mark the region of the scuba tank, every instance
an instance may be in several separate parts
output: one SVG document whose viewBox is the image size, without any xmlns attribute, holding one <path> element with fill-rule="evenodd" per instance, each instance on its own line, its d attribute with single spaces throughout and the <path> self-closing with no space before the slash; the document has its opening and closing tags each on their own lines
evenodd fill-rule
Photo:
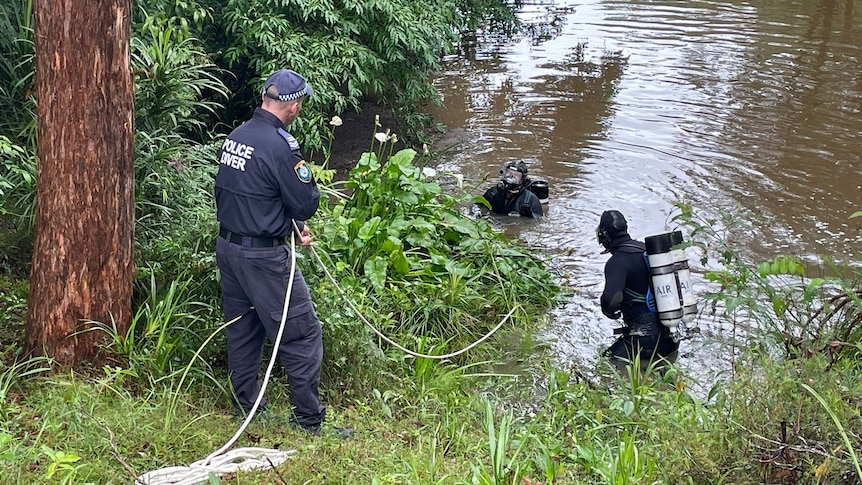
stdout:
<svg viewBox="0 0 862 485">
<path fill-rule="evenodd" d="M 542 204 L 547 204 L 549 199 L 549 186 L 547 181 L 543 180 L 529 180 L 528 186 L 527 184 L 526 189 L 536 195 L 539 200 Z"/>
<path fill-rule="evenodd" d="M 683 319 L 683 307 L 680 287 L 677 275 L 679 266 L 675 258 L 679 255 L 672 252 L 671 232 L 647 237 L 645 239 L 646 252 L 650 270 L 651 283 L 656 304 L 659 319 L 664 326 L 674 330 Z"/>
<path fill-rule="evenodd" d="M 697 304 L 691 284 L 691 276 L 688 259 L 683 248 L 676 248 L 671 250 L 674 260 L 677 265 L 677 275 L 683 308 L 683 313 L 682 322 L 689 323 L 694 320 L 698 312 Z M 675 231 L 671 233 L 670 240 L 672 246 L 675 247 L 679 245 L 683 242 L 683 236 L 681 231 Z"/>
</svg>

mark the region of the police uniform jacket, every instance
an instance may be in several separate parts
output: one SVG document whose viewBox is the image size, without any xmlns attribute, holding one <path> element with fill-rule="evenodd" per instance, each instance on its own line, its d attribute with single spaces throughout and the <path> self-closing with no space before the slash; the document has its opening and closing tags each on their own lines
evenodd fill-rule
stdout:
<svg viewBox="0 0 862 485">
<path fill-rule="evenodd" d="M 287 132 L 283 123 L 273 114 L 261 108 L 257 108 L 252 117 L 234 130 L 223 143 L 218 156 L 219 168 L 215 183 L 217 213 L 222 229 L 244 236 L 271 238 L 283 237 L 292 233 L 294 219 L 301 231 L 303 221 L 311 217 L 318 209 L 320 194 L 308 164 L 304 161 L 298 141 Z"/>
</svg>

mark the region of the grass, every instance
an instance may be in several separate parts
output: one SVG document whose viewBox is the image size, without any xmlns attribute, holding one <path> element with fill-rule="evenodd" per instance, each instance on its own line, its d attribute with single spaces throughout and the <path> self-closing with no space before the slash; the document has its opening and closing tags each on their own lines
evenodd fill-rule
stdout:
<svg viewBox="0 0 862 485">
<path fill-rule="evenodd" d="M 409 483 L 424 484 L 761 483 L 778 480 L 786 470 L 794 471 L 797 483 L 838 483 L 856 475 L 858 464 L 847 451 L 859 448 L 858 380 L 843 387 L 832 382 L 820 387 L 820 394 L 831 396 L 826 414 L 820 400 L 786 386 L 779 375 L 787 375 L 788 367 L 761 368 L 756 375 L 745 375 L 727 389 L 727 397 L 707 403 L 656 378 L 644 377 L 634 391 L 625 376 L 605 387 L 592 383 L 574 383 L 562 371 L 550 369 L 541 391 L 523 379 L 491 374 L 478 378 L 475 367 L 458 372 L 447 365 L 425 370 L 422 383 L 411 377 L 389 377 L 388 387 L 328 409 L 329 423 L 355 428 L 354 438 L 343 441 L 333 436 L 313 437 L 287 427 L 282 419 L 264 418 L 252 422 L 235 446 L 297 450 L 285 463 L 273 469 L 228 474 L 210 483 L 261 484 Z M 119 373 L 110 370 L 100 374 L 63 373 L 28 377 L 8 367 L 2 369 L 7 383 L 0 433 L 0 484 L 39 483 L 132 483 L 136 475 L 170 466 L 183 466 L 202 459 L 228 441 L 238 426 L 218 391 L 200 384 L 181 393 L 175 405 L 172 388 L 127 389 Z M 270 385 L 270 409 L 277 415 L 286 413 L 290 403 L 284 384 Z M 794 417 L 798 422 L 784 438 L 775 435 L 779 419 Z M 729 396 L 749 398 L 749 406 L 728 408 Z M 787 399 L 794 414 L 785 413 L 775 403 Z M 760 387 L 742 385 L 745 379 L 764 379 Z M 761 405 L 776 411 L 753 414 Z M 540 362 L 533 362 L 532 372 L 542 373 Z M 815 371 L 813 365 L 802 371 L 802 378 Z M 634 397 L 636 393 L 639 404 L 626 406 Z"/>
<path fill-rule="evenodd" d="M 686 392 L 688 377 L 676 367 L 663 374 L 634 361 L 628 371 L 593 382 L 571 376 L 550 363 L 549 356 L 535 350 L 532 334 L 516 327 L 493 337 L 469 363 L 459 363 L 406 357 L 387 347 L 376 378 L 345 394 L 322 388 L 330 424 L 354 428 L 356 434 L 346 442 L 331 436 L 313 437 L 290 429 L 282 418 L 264 417 L 252 423 L 233 448 L 256 447 L 296 451 L 282 466 L 215 477 L 209 483 L 242 484 L 572 484 L 659 484 L 852 483 L 860 478 L 858 452 L 861 448 L 862 368 L 853 358 L 834 360 L 829 353 L 817 353 L 804 359 L 778 359 L 758 346 L 739 354 L 737 372 L 714 387 L 707 400 Z M 0 361 L 0 483 L 127 484 L 143 473 L 172 466 L 185 466 L 208 456 L 231 438 L 237 429 L 223 384 L 228 381 L 223 368 L 210 362 L 178 363 L 175 368 L 151 365 L 159 354 L 159 333 L 176 331 L 177 326 L 165 322 L 188 317 L 186 311 L 151 311 L 184 308 L 175 287 L 167 287 L 160 300 L 154 296 L 138 324 L 150 333 L 126 354 L 130 366 L 114 365 L 97 369 L 44 373 L 46 361 L 22 359 L 17 351 L 23 331 L 26 285 L 7 283 L 3 285 L 0 331 L 6 351 Z M 291 406 L 283 375 L 268 387 L 269 408 L 276 417 L 285 416 Z M 518 374 L 500 374 L 500 362 L 523 357 Z M 434 350 L 434 345 L 419 339 L 414 346 L 420 350 Z M 513 349 L 521 349 L 530 355 L 513 355 Z M 186 380 L 190 366 L 197 377 Z"/>
</svg>

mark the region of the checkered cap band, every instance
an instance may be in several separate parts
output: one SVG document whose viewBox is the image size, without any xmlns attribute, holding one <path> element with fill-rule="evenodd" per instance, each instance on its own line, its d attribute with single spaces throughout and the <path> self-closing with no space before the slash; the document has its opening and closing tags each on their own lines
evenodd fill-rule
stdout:
<svg viewBox="0 0 862 485">
<path fill-rule="evenodd" d="M 287 94 L 279 94 L 278 99 L 281 101 L 289 101 L 296 100 L 304 96 L 308 95 L 308 90 L 307 85 L 300 90 L 296 92 Z"/>
</svg>

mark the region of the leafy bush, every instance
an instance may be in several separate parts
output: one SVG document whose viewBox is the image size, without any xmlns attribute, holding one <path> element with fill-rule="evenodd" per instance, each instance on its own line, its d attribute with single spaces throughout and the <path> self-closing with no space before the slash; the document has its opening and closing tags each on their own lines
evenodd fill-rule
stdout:
<svg viewBox="0 0 862 485">
<path fill-rule="evenodd" d="M 0 133 L 12 137 L 15 143 L 24 145 L 28 150 L 35 151 L 36 131 L 36 116 L 33 79 L 34 65 L 34 54 L 32 38 L 33 30 L 33 0 L 13 0 L 0 4 Z"/>
<path fill-rule="evenodd" d="M 4 136 L 0 134 L 0 268 L 11 274 L 27 274 L 30 250 L 32 244 L 35 213 L 35 200 L 37 168 L 34 155 L 22 147 L 16 145 Z"/>
<path fill-rule="evenodd" d="M 253 103 L 255 91 L 245 85 L 259 86 L 259 80 L 277 68 L 289 67 L 305 75 L 316 92 L 305 115 L 294 124 L 293 130 L 302 137 L 305 149 L 322 149 L 325 144 L 320 135 L 328 113 L 340 114 L 349 108 L 358 109 L 360 98 L 371 98 L 393 107 L 410 132 L 418 134 L 418 128 L 428 121 L 417 109 L 423 104 L 438 101 L 430 76 L 438 69 L 441 56 L 460 42 L 455 31 L 474 27 L 484 20 L 500 18 L 502 23 L 512 23 L 515 7 L 500 1 L 477 1 L 443 2 L 423 0 L 409 2 L 366 0 L 342 2 L 303 0 L 229 0 L 223 21 L 225 64 L 238 75 L 240 85 L 250 89 L 241 98 Z"/>
<path fill-rule="evenodd" d="M 194 38 L 189 37 L 184 29 L 160 17 L 146 16 L 142 24 L 143 32 L 132 39 L 133 68 L 136 73 L 136 174 L 136 245 L 139 251 L 140 281 L 148 282 L 152 274 L 161 285 L 186 275 L 198 275 L 196 294 L 206 302 L 215 302 L 218 296 L 213 251 L 217 229 L 212 186 L 217 166 L 214 162 L 217 149 L 216 145 L 199 145 L 192 139 L 209 139 L 202 114 L 218 112 L 221 105 L 212 100 L 212 96 L 227 97 L 226 87 L 216 76 L 218 70 Z"/>
<path fill-rule="evenodd" d="M 408 149 L 392 154 L 390 142 L 383 133 L 378 149 L 364 154 L 351 172 L 345 187 L 352 190 L 350 197 L 335 202 L 331 208 L 326 203 L 311 224 L 320 224 L 316 243 L 339 284 L 367 315 L 376 315 L 374 323 L 402 339 L 428 339 L 427 346 L 443 351 L 442 343 L 451 350 L 462 348 L 486 334 L 512 307 L 519 306 L 515 321 L 523 323 L 539 318 L 554 300 L 559 290 L 540 260 L 514 245 L 483 219 L 472 218 L 462 206 L 473 202 L 469 195 L 452 196 L 444 193 L 438 183 L 426 181 L 420 168 L 413 164 L 416 153 Z M 331 285 L 311 268 L 304 272 L 315 292 L 320 314 L 329 330 L 327 353 L 338 356 L 331 371 L 340 376 L 356 373 L 358 369 L 375 370 L 374 358 L 381 355 L 368 349 L 369 333 L 356 328 L 361 325 L 333 292 Z M 361 355 L 362 348 L 371 353 Z"/>
<path fill-rule="evenodd" d="M 150 276 L 154 276 L 159 285 L 163 285 L 187 275 L 194 275 L 192 295 L 214 305 L 218 300 L 219 288 L 216 273 L 214 250 L 218 229 L 214 206 L 213 183 L 217 166 L 214 162 L 217 148 L 214 144 L 177 152 L 173 161 L 160 163 L 151 159 L 149 165 L 139 163 L 138 170 L 143 176 L 138 179 L 136 245 L 138 252 L 138 280 L 148 285 Z"/>
<path fill-rule="evenodd" d="M 806 275 L 805 265 L 795 256 L 781 255 L 755 265 L 748 261 L 728 243 L 727 235 L 719 233 L 718 227 L 731 232 L 745 222 L 742 218 L 723 211 L 719 220 L 699 217 L 688 204 L 677 203 L 679 213 L 672 218 L 691 229 L 692 243 L 702 249 L 704 263 L 712 258 L 714 268 L 705 272 L 705 278 L 720 287 L 704 296 L 712 302 L 712 311 L 718 311 L 739 330 L 743 345 L 751 346 L 769 355 L 784 357 L 808 357 L 816 353 L 826 354 L 833 362 L 844 356 L 859 356 L 862 345 L 862 291 L 858 287 L 862 272 L 856 267 L 832 267 L 832 276 L 820 275 L 812 277 Z M 847 280 L 845 274 L 854 275 Z"/>
<path fill-rule="evenodd" d="M 202 117 L 205 113 L 216 114 L 222 105 L 213 99 L 227 99 L 227 89 L 217 76 L 219 69 L 209 58 L 198 41 L 181 28 L 173 25 L 169 21 L 147 16 L 141 31 L 131 38 L 132 68 L 136 76 L 136 130 L 144 132 L 150 137 L 180 137 L 194 134 L 197 140 L 205 139 L 208 129 Z"/>
</svg>

